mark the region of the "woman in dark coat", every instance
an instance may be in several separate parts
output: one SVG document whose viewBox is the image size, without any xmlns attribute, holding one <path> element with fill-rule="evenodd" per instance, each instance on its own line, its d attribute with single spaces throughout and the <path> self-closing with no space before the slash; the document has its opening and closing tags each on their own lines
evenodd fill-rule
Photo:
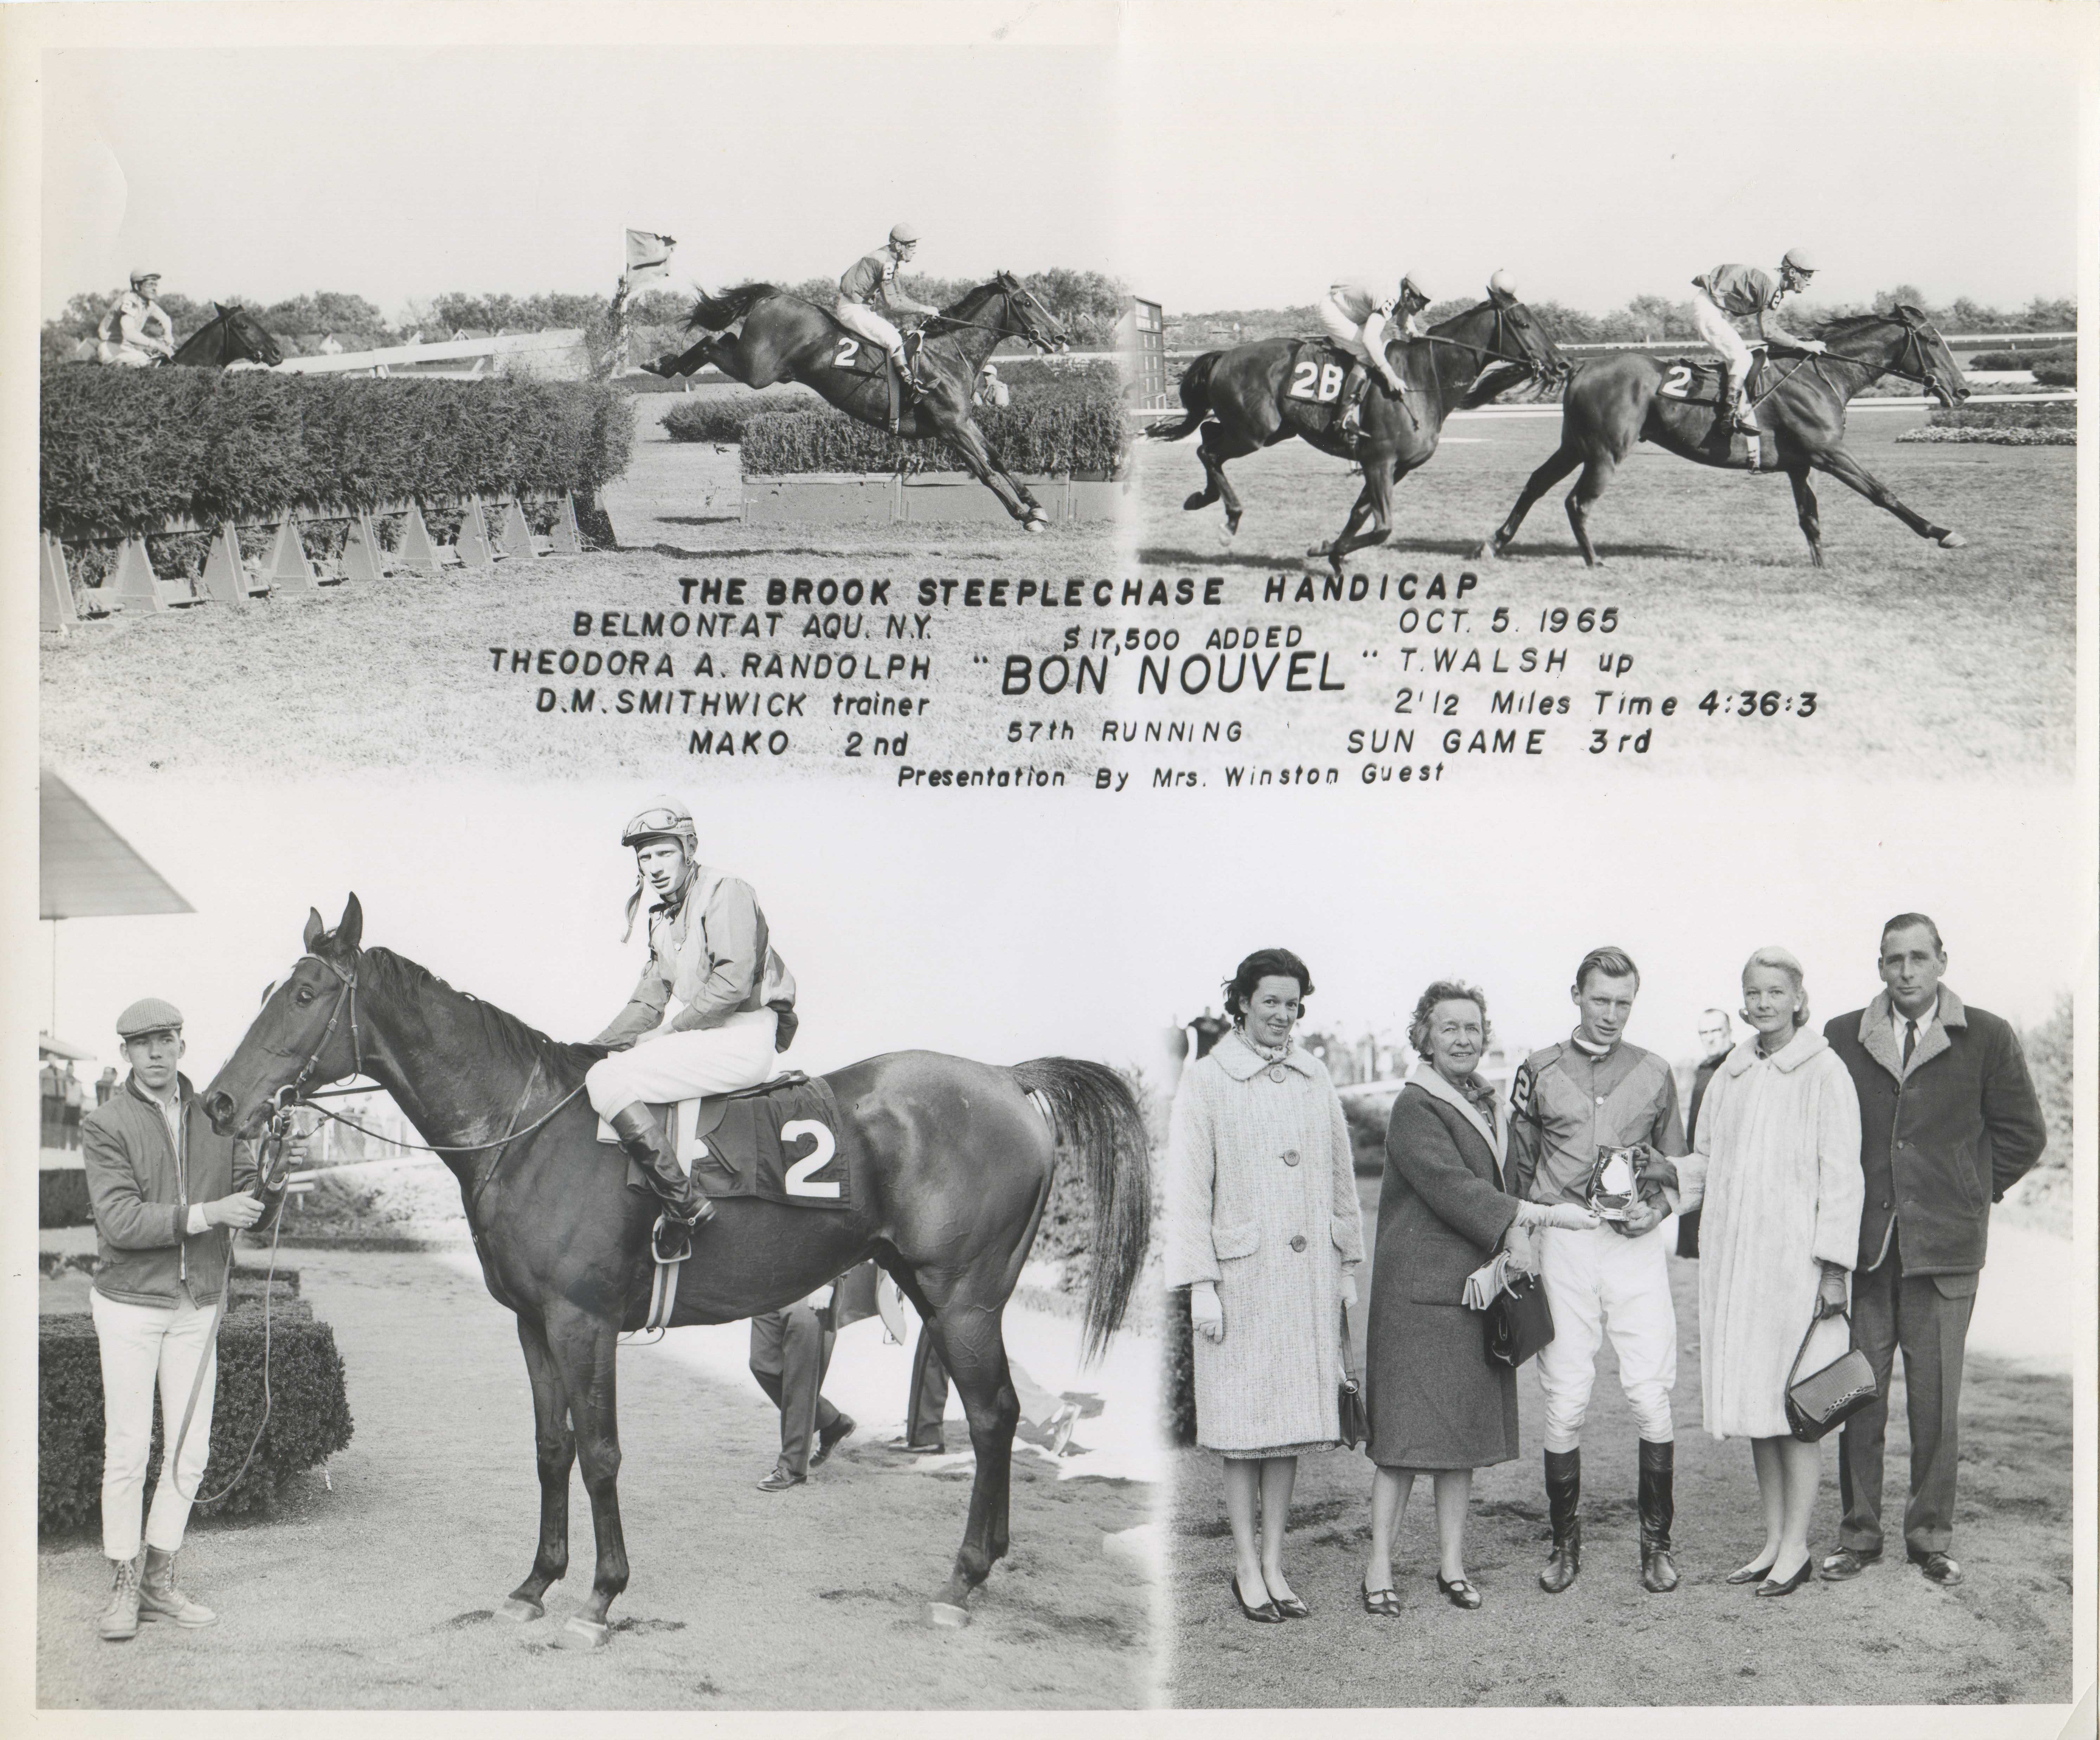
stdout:
<svg viewBox="0 0 2100 1740">
<path fill-rule="evenodd" d="M 1401 1612 L 1391 1570 L 1394 1538 L 1418 1472 L 1434 1476 L 1441 1592 L 1457 1606 L 1477 1609 L 1482 1598 L 1465 1576 L 1462 1536 L 1473 1469 L 1515 1458 L 1519 1451 L 1515 1370 L 1487 1360 L 1483 1314 L 1465 1304 L 1467 1278 L 1505 1253 L 1507 1273 L 1536 1272 L 1529 1234 L 1539 1225 L 1595 1226 L 1587 1212 L 1520 1202 L 1502 1188 L 1507 1110 L 1476 1071 L 1490 1036 L 1483 993 L 1459 982 L 1436 982 L 1418 1000 L 1409 1035 L 1420 1062 L 1391 1111 L 1374 1256 L 1366 1365 L 1370 1458 L 1378 1467 L 1373 1490 L 1372 1545 L 1362 1591 L 1365 1611 L 1385 1618 Z"/>
</svg>

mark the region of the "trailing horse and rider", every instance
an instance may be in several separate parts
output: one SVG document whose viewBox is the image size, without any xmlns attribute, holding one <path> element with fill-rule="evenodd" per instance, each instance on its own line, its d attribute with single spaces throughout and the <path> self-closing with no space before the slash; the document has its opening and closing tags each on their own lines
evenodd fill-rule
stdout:
<svg viewBox="0 0 2100 1740">
<path fill-rule="evenodd" d="M 907 439 L 942 440 L 1029 532 L 1043 530 L 1048 514 L 992 453 L 971 412 L 981 370 L 1002 340 L 1017 337 L 1045 353 L 1069 348 L 1065 329 L 1040 299 L 1010 272 L 1001 271 L 943 310 L 933 311 L 906 295 L 896 284 L 896 271 L 916 247 L 916 232 L 898 224 L 884 249 L 858 261 L 841 279 L 838 307 L 830 311 L 767 282 L 751 282 L 698 300 L 687 325 L 706 335 L 680 356 L 666 356 L 644 367 L 664 378 L 689 374 L 711 363 L 730 378 L 756 389 L 798 381 L 854 418 Z M 892 311 L 927 315 L 914 345 L 874 305 L 879 302 Z"/>
<path fill-rule="evenodd" d="M 546 1591 L 568 1568 L 568 1480 L 579 1460 L 592 1503 L 597 1552 L 592 1593 L 556 1641 L 571 1648 L 602 1644 L 629 1571 L 618 1499 L 617 1340 L 661 1304 L 669 1326 L 733 1322 L 788 1305 L 866 1260 L 881 1265 L 918 1309 L 964 1403 L 976 1456 L 968 1524 L 951 1576 L 929 1608 L 935 1623 L 966 1623 L 968 1596 L 1007 1550 L 1012 1446 L 1019 1411 L 1001 1321 L 1043 1212 L 1060 1155 L 1083 1168 L 1091 1210 L 1083 1334 L 1088 1355 L 1098 1355 L 1122 1322 L 1145 1257 L 1151 1212 L 1149 1142 L 1131 1089 L 1102 1064 L 1053 1057 L 1004 1068 L 927 1052 L 891 1053 L 808 1080 L 769 1080 L 794 1027 L 794 986 L 749 887 L 698 862 L 690 813 L 667 802 L 643 810 L 622 833 L 637 855 L 636 908 L 651 894 L 650 961 L 628 1006 L 594 1044 L 562 1044 L 386 949 L 365 947 L 355 894 L 333 930 L 310 914 L 299 957 L 201 1098 L 216 1130 L 250 1135 L 314 1088 L 357 1075 L 378 1082 L 457 1177 L 488 1291 L 514 1315 L 533 1390 L 541 1493 L 539 1547 L 505 1610 L 523 1622 L 542 1616 Z M 655 1103 L 716 1095 L 665 1133 Z M 757 1130 L 752 1154 L 714 1154 L 737 1126 Z M 682 1258 L 673 1299 L 662 1299 L 662 1257 Z M 741 1089 L 743 1113 L 703 1128 Z M 612 1118 L 620 1149 L 601 1140 L 600 1112 Z"/>
</svg>

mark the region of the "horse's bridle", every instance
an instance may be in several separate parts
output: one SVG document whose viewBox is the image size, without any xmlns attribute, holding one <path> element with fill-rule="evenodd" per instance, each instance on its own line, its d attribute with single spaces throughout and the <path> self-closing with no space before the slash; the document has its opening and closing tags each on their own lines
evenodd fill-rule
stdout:
<svg viewBox="0 0 2100 1740">
<path fill-rule="evenodd" d="M 1026 329 L 1015 334 L 1006 329 L 979 321 L 962 320 L 938 311 L 928 317 L 923 326 L 931 326 L 938 321 L 946 329 L 980 330 L 995 333 L 1001 337 L 1018 336 L 1046 354 L 1054 348 L 1053 343 Z M 1009 294 L 1001 285 L 1001 294 L 1011 300 L 1014 292 L 1033 305 L 1053 326 L 1057 325 L 1056 317 L 1037 297 L 1017 279 L 1012 280 L 1013 292 Z"/>
<path fill-rule="evenodd" d="M 1946 391 L 1930 373 L 1915 373 L 1900 365 L 1908 360 L 1914 349 L 1919 356 L 1921 367 L 1929 369 L 1930 363 L 1922 332 L 1912 321 L 1899 316 L 1895 317 L 1904 330 L 1905 338 L 1895 364 L 1882 364 L 1827 351 L 1819 355 L 1809 352 L 1810 361 L 1833 360 L 1863 369 L 1871 379 L 1890 376 L 1917 384 L 1936 394 Z"/>
<path fill-rule="evenodd" d="M 1495 319 L 1490 344 L 1485 347 L 1472 344 L 1431 332 L 1420 335 L 1426 342 L 1465 350 L 1475 355 L 1522 367 L 1535 373 L 1544 373 L 1551 360 L 1535 360 L 1524 354 L 1511 355 L 1500 347 L 1507 320 L 1508 306 L 1491 298 Z"/>
</svg>

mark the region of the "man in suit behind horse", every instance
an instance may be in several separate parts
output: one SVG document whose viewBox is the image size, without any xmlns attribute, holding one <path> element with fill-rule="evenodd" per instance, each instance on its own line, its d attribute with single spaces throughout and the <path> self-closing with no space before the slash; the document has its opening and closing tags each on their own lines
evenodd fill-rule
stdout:
<svg viewBox="0 0 2100 1740">
<path fill-rule="evenodd" d="M 1843 1426 L 1839 1469 L 1844 1513 L 1838 1551 L 1822 1561 L 1825 1580 L 1849 1580 L 1882 1555 L 1882 1508 L 1888 1388 L 1897 1347 L 1903 1351 L 1911 1444 L 1910 1494 L 1904 1521 L 1907 1555 L 1930 1581 L 1952 1587 L 1963 1577 L 1950 1552 L 1958 1455 L 1958 1408 L 1965 1340 L 1986 1249 L 1990 1206 L 2037 1163 L 2046 1145 L 2046 1130 L 2016 1035 L 2007 1022 L 1963 1002 L 1941 983 L 1948 958 L 1934 921 L 1914 912 L 1890 919 L 1881 939 L 1878 971 L 1886 989 L 1868 1006 L 1830 1021 L 1824 1035 L 1851 1073 L 1860 1099 L 1866 1202 L 1852 1286 L 1852 1344 L 1868 1356 L 1880 1394 Z"/>
</svg>

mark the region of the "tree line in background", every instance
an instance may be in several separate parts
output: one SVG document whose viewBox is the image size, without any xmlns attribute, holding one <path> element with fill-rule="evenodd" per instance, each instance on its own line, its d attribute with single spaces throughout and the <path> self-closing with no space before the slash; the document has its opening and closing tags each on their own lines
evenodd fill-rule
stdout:
<svg viewBox="0 0 2100 1740">
<path fill-rule="evenodd" d="M 1934 304 L 1914 285 L 1900 284 L 1877 293 L 1866 304 L 1789 301 L 1783 307 L 1781 322 L 1798 329 L 1828 318 L 1870 311 L 1886 312 L 1899 303 L 1921 307 L 1942 333 L 2062 332 L 2076 329 L 2076 303 L 2072 298 L 2036 297 L 2018 310 L 2002 310 L 1960 297 L 1944 305 Z M 1546 298 L 1524 300 L 1554 340 L 1564 343 L 1696 340 L 1689 301 L 1642 294 L 1615 310 L 1596 315 Z M 1240 342 L 1319 331 L 1316 307 L 1309 303 L 1279 309 L 1234 309 L 1171 316 L 1165 323 L 1167 347 L 1177 350 L 1214 348 L 1226 342 Z M 1474 307 L 1480 298 L 1468 296 L 1435 303 L 1425 314 L 1425 324 L 1434 325 Z"/>
<path fill-rule="evenodd" d="M 415 336 L 435 343 L 463 331 L 477 335 L 581 327 L 594 355 L 602 352 L 611 338 L 611 296 L 556 293 L 528 295 L 453 293 L 409 301 L 391 321 L 369 299 L 351 294 L 320 290 L 266 304 L 231 296 L 222 300 L 243 302 L 291 354 L 312 354 L 330 334 L 346 352 L 404 344 Z M 1119 281 L 1098 272 L 1055 269 L 1021 275 L 1021 281 L 1070 329 L 1079 348 L 1105 348 L 1129 294 Z M 651 342 L 668 344 L 682 332 L 695 298 L 690 293 L 652 286 L 631 300 L 627 311 L 638 359 L 651 354 Z M 42 329 L 42 360 L 49 364 L 67 360 L 123 293 L 114 289 L 100 294 L 78 293 Z M 951 303 L 983 278 L 944 278 L 907 273 L 900 280 L 908 294 L 937 307 Z M 184 338 L 214 316 L 213 300 L 164 289 L 157 299 Z M 837 280 L 823 277 L 781 286 L 828 309 L 836 299 Z"/>
</svg>

